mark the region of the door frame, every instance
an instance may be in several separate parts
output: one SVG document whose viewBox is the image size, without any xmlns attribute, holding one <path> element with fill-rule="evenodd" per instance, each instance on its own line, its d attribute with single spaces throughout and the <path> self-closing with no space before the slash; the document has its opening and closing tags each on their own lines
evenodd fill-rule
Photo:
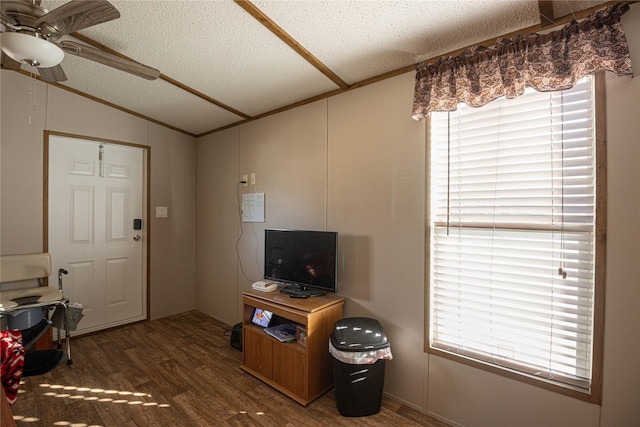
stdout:
<svg viewBox="0 0 640 427">
<path fill-rule="evenodd" d="M 151 244 L 150 197 L 151 157 L 151 147 L 147 145 L 137 144 L 102 138 L 45 130 L 43 137 L 43 251 L 48 253 L 49 247 L 49 235 L 48 231 L 49 217 L 49 140 L 50 136 L 57 136 L 116 145 L 138 148 L 143 150 L 144 165 L 143 166 L 143 189 L 144 193 L 143 200 L 145 204 L 143 210 L 145 213 L 146 233 L 145 244 L 143 247 L 143 274 L 144 272 L 143 284 L 146 294 L 146 315 L 145 320 L 150 320 L 150 272 Z"/>
</svg>

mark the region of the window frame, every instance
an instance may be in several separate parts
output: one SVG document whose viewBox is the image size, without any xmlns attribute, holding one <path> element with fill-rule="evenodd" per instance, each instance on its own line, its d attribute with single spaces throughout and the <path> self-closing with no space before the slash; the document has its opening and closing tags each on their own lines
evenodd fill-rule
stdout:
<svg viewBox="0 0 640 427">
<path fill-rule="evenodd" d="M 425 284 L 424 351 L 430 355 L 437 356 L 557 393 L 601 406 L 602 398 L 602 373 L 604 346 L 604 328 L 606 261 L 607 188 L 606 127 L 606 93 L 605 72 L 599 72 L 594 75 L 594 91 L 595 139 L 594 143 L 595 155 L 595 210 L 596 216 L 594 241 L 596 249 L 595 255 L 594 290 L 592 360 L 592 369 L 591 388 L 588 393 L 516 371 L 431 347 L 430 342 L 430 287 L 431 258 L 429 251 L 431 244 L 431 218 L 430 151 L 431 117 L 426 119 L 426 168 L 425 231 Z"/>
</svg>

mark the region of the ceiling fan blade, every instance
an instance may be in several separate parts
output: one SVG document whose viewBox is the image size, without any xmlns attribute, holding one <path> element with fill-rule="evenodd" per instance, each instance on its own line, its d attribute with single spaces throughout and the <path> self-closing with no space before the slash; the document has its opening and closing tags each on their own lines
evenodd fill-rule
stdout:
<svg viewBox="0 0 640 427">
<path fill-rule="evenodd" d="M 120 14 L 117 9 L 106 0 L 71 0 L 71 1 L 49 12 L 38 18 L 35 22 L 36 25 L 42 28 L 42 33 L 46 35 L 50 35 L 55 38 L 92 26 L 115 19 L 119 18 Z"/>
<path fill-rule="evenodd" d="M 66 40 L 57 44 L 66 52 L 93 61 L 106 65 L 149 80 L 156 80 L 160 75 L 160 71 L 131 60 L 123 58 L 117 55 L 82 44 Z"/>
<path fill-rule="evenodd" d="M 19 70 L 21 67 L 21 63 L 13 59 L 7 55 L 3 52 L 1 52 L 1 56 L 0 60 L 2 67 L 3 68 L 11 70 Z"/>
<path fill-rule="evenodd" d="M 62 68 L 60 64 L 56 66 L 47 68 L 37 68 L 41 78 L 46 82 L 57 82 L 66 81 L 67 77 Z"/>
</svg>

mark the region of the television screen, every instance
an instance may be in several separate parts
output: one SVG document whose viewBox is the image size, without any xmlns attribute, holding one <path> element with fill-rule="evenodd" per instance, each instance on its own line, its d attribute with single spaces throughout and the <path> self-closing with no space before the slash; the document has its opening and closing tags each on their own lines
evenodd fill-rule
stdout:
<svg viewBox="0 0 640 427">
<path fill-rule="evenodd" d="M 309 292 L 293 295 L 304 297 L 324 294 L 325 292 L 337 292 L 337 232 L 324 231 L 282 230 L 266 229 L 265 234 L 265 267 L 264 278 L 293 285 L 285 288 L 283 293 L 295 293 L 296 289 Z"/>
</svg>

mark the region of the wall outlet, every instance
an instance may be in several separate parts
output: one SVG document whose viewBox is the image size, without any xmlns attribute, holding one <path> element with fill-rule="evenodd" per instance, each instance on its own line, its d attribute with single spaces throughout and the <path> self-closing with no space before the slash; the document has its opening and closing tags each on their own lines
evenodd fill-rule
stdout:
<svg viewBox="0 0 640 427">
<path fill-rule="evenodd" d="M 243 183 L 242 185 L 246 187 L 247 185 L 248 187 L 248 176 L 247 174 L 243 174 L 242 179 Z"/>
</svg>

